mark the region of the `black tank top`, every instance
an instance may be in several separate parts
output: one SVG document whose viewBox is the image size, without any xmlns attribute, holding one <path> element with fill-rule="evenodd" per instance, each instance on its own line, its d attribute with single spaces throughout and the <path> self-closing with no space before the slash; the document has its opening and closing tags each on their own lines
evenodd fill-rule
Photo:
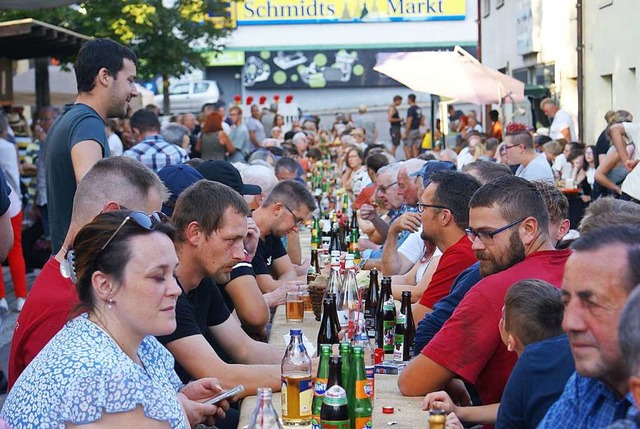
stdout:
<svg viewBox="0 0 640 429">
<path fill-rule="evenodd" d="M 401 122 L 399 121 L 395 121 L 390 123 L 391 128 L 400 128 L 401 124 Z M 393 119 L 400 119 L 399 113 L 396 107 L 395 106 L 391 106 L 394 108 L 394 113 L 392 116 Z"/>
</svg>

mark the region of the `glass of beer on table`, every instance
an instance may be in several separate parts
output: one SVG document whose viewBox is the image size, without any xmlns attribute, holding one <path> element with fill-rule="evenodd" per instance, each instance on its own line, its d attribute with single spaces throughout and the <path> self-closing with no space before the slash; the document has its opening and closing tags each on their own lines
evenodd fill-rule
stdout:
<svg viewBox="0 0 640 429">
<path fill-rule="evenodd" d="M 303 295 L 305 294 L 301 291 L 290 291 L 286 293 L 286 318 L 288 322 L 302 322 L 304 317 L 304 300 Z"/>
</svg>

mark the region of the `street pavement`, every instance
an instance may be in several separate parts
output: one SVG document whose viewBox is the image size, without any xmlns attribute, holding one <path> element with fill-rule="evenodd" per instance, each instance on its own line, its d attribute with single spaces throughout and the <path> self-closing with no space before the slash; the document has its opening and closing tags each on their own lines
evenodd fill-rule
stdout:
<svg viewBox="0 0 640 429">
<path fill-rule="evenodd" d="M 5 376 L 8 374 L 8 362 L 14 325 L 17 319 L 19 313 L 15 312 L 15 300 L 13 282 L 8 267 L 2 267 L 2 273 L 5 285 L 6 293 L 6 298 L 8 302 L 10 311 L 7 315 L 3 325 L 0 329 L 0 357 L 1 367 L 4 372 Z M 36 270 L 27 274 L 27 281 L 29 291 L 33 284 L 40 270 Z M 1 408 L 7 395 L 6 394 L 0 395 L 0 408 Z"/>
</svg>

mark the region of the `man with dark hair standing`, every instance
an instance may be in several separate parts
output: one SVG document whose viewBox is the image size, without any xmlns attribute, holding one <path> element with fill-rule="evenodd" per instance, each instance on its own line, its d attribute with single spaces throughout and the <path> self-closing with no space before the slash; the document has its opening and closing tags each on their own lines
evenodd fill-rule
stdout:
<svg viewBox="0 0 640 429">
<path fill-rule="evenodd" d="M 394 157 L 396 153 L 397 149 L 400 144 L 402 138 L 401 133 L 402 120 L 400 116 L 397 108 L 402 102 L 402 98 L 399 94 L 393 97 L 393 103 L 389 106 L 388 111 L 388 121 L 390 125 L 390 134 L 392 146 L 391 148 L 391 152 Z"/>
<path fill-rule="evenodd" d="M 64 111 L 49 131 L 45 153 L 47 180 L 47 196 L 52 238 L 52 251 L 56 254 L 61 247 L 71 220 L 73 201 L 77 185 L 84 176 L 97 161 L 110 155 L 105 128 L 105 120 L 110 117 L 125 117 L 132 98 L 138 96 L 135 84 L 137 57 L 131 50 L 109 39 L 94 39 L 85 43 L 79 52 L 74 67 L 77 81 L 78 95 L 75 103 L 65 106 Z"/>
<path fill-rule="evenodd" d="M 145 109 L 140 109 L 133 114 L 130 120 L 131 127 L 136 145 L 122 154 L 124 156 L 136 159 L 156 173 L 166 165 L 170 165 L 183 163 L 189 159 L 187 152 L 181 147 L 165 141 L 160 133 L 160 123 L 158 117 L 152 112 Z"/>
<path fill-rule="evenodd" d="M 560 287 L 565 262 L 570 254 L 570 250 L 555 251 L 549 234 L 549 216 L 544 200 L 532 184 L 521 178 L 506 176 L 487 183 L 474 194 L 469 204 L 469 227 L 465 231 L 480 262 L 480 273 L 483 277 L 464 297 L 451 317 L 417 357 L 412 360 L 402 373 L 398 382 L 401 392 L 406 395 L 421 395 L 442 389 L 457 376 L 475 385 L 483 404 L 499 403 L 507 380 L 517 359 L 501 342 L 498 326 L 506 292 L 515 282 L 529 278 L 538 278 Z"/>
</svg>

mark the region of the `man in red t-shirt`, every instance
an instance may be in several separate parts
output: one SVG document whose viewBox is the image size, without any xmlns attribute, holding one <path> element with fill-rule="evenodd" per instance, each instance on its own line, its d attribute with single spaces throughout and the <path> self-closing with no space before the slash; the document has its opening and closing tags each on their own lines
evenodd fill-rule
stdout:
<svg viewBox="0 0 640 429">
<path fill-rule="evenodd" d="M 437 267 L 419 302 L 412 305 L 413 315 L 416 325 L 421 321 L 426 313 L 430 312 L 436 302 L 448 294 L 454 281 L 459 274 L 473 264 L 477 259 L 472 249 L 472 244 L 465 235 L 465 230 L 469 225 L 469 212 L 468 207 L 470 199 L 479 188 L 481 184 L 470 175 L 453 171 L 436 171 L 430 175 L 428 185 L 422 194 L 418 207 L 421 217 L 423 229 L 422 238 L 435 244 L 443 252 Z"/>
<path fill-rule="evenodd" d="M 412 360 L 399 377 L 399 388 L 404 395 L 416 396 L 444 389 L 455 376 L 475 385 L 484 404 L 499 403 L 505 385 L 517 358 L 515 354 L 508 351 L 501 341 L 498 326 L 506 292 L 515 282 L 530 278 L 542 279 L 558 287 L 561 285 L 565 262 L 570 254 L 570 250 L 555 251 L 549 236 L 549 215 L 543 199 L 533 184 L 522 178 L 508 176 L 492 180 L 475 193 L 470 202 L 469 225 L 467 235 L 472 240 L 473 248 L 480 262 L 480 269 L 483 279 L 468 292 L 451 317 L 418 357 Z M 455 397 L 459 399 L 455 392 L 450 391 Z"/>
<path fill-rule="evenodd" d="M 67 251 L 72 244 L 77 232 L 97 215 L 104 211 L 118 210 L 125 207 L 130 210 L 140 210 L 150 213 L 160 210 L 167 191 L 158 176 L 139 162 L 129 158 L 115 157 L 99 160 L 84 177 L 78 186 L 75 196 L 70 227 L 61 250 L 46 263 L 34 284 L 16 323 L 12 340 L 9 361 L 9 374 L 8 381 L 10 389 L 25 368 L 73 315 L 74 308 L 78 303 L 75 286 L 69 277 L 68 265 L 66 261 Z"/>
</svg>

